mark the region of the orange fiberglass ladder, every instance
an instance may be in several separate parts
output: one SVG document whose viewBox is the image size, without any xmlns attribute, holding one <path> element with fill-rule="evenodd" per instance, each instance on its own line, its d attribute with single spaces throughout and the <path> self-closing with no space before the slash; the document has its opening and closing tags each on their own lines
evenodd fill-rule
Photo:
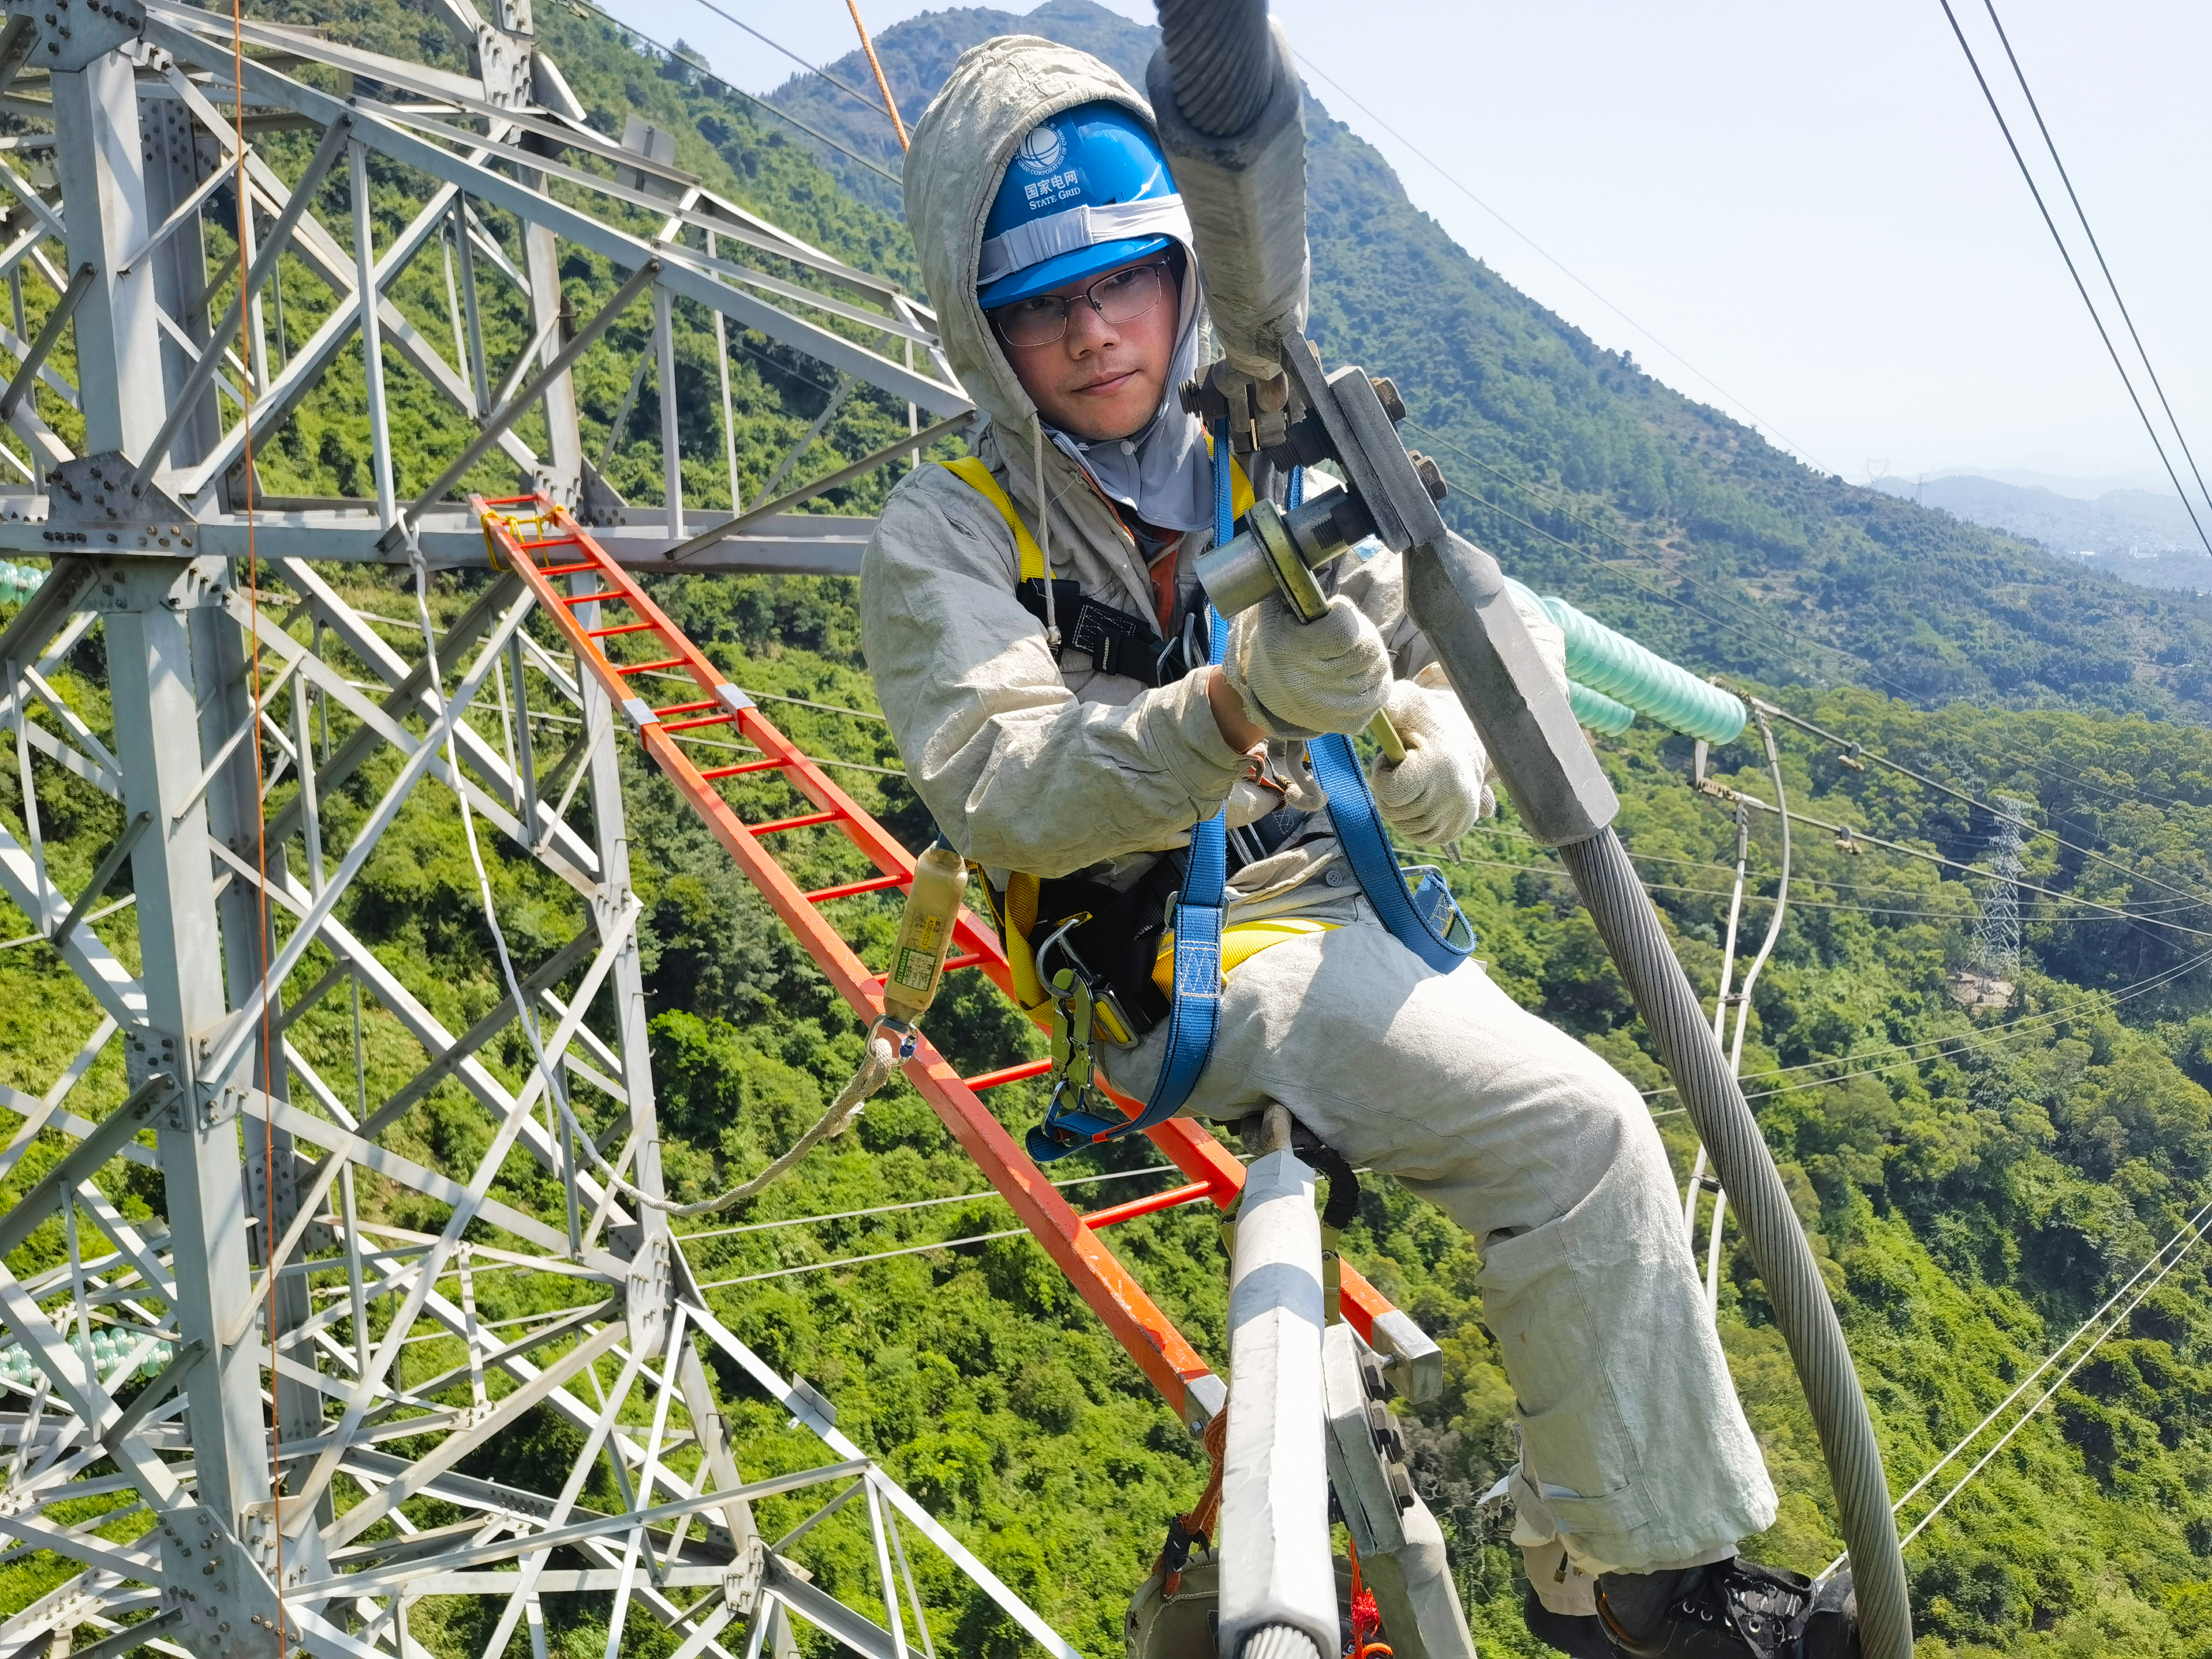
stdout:
<svg viewBox="0 0 2212 1659">
<path fill-rule="evenodd" d="M 881 1014 L 881 982 L 817 908 L 830 901 L 908 885 L 915 859 L 730 683 L 567 511 L 542 495 L 494 499 L 472 498 L 495 563 L 514 569 L 639 735 L 645 749 L 863 1021 Z M 1223 1388 L 1208 1366 L 1097 1235 L 1103 1226 L 1205 1199 L 1225 1208 L 1237 1200 L 1244 1168 L 1199 1123 L 1174 1118 L 1146 1132 L 1189 1184 L 1086 1213 L 1077 1212 L 977 1097 L 981 1091 L 1046 1073 L 1050 1062 L 1033 1060 L 963 1079 L 923 1036 L 903 1069 L 918 1091 L 1171 1407 L 1194 1427 L 1220 1407 Z M 1399 1389 L 1419 1399 L 1441 1384 L 1440 1353 L 1426 1336 L 1347 1264 L 1341 1266 L 1342 1312 L 1360 1336 L 1395 1363 Z M 779 832 L 833 824 L 878 868 L 877 877 L 808 891 L 800 888 L 767 849 Z M 761 824 L 744 823 L 714 786 L 720 778 L 774 772 L 814 808 Z M 946 970 L 977 967 L 1012 998 L 1010 968 L 994 933 L 963 908 Z M 726 726 L 762 750 L 762 758 L 701 769 L 678 742 L 681 732 Z M 646 672 L 689 674 L 697 696 L 655 708 L 633 680 Z M 614 661 L 608 649 L 617 640 L 636 660 Z M 599 621 L 601 607 L 619 608 L 622 617 Z"/>
</svg>

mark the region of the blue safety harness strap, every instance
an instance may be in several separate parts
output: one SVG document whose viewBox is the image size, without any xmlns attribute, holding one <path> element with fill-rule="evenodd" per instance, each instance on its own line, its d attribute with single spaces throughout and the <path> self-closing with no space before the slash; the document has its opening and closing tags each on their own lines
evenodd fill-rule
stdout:
<svg viewBox="0 0 2212 1659">
<path fill-rule="evenodd" d="M 1135 1118 L 1109 1117 L 1081 1109 L 1056 1111 L 1025 1138 L 1033 1159 L 1044 1164 L 1085 1145 L 1154 1127 L 1176 1114 L 1187 1102 L 1208 1060 L 1218 1024 L 1222 985 L 1221 954 L 1228 863 L 1226 802 L 1221 810 L 1193 826 L 1184 880 L 1170 922 L 1176 945 L 1165 1056 L 1146 1107 Z M 1218 428 L 1214 446 L 1214 546 L 1225 545 L 1233 537 L 1232 476 L 1226 422 Z M 1210 603 L 1206 608 L 1209 661 L 1218 665 L 1226 656 L 1229 629 Z"/>
<path fill-rule="evenodd" d="M 1329 799 L 1331 816 L 1340 843 L 1367 900 L 1389 932 L 1437 972 L 1449 973 L 1472 952 L 1475 939 L 1454 905 L 1448 902 L 1425 909 L 1415 905 L 1364 772 L 1349 737 L 1332 733 L 1309 741 L 1306 750 L 1316 779 Z M 1303 504 L 1303 467 L 1291 473 L 1285 498 L 1291 509 Z M 1440 929 L 1435 916 L 1438 911 L 1449 918 Z M 1455 931 L 1467 940 L 1458 944 L 1450 936 Z"/>
<path fill-rule="evenodd" d="M 1430 913 L 1416 906 L 1350 738 L 1334 733 L 1308 741 L 1308 757 L 1316 779 L 1329 799 L 1329 810 L 1340 847 L 1364 895 L 1389 933 L 1437 972 L 1449 973 L 1472 952 L 1474 939 L 1453 906 L 1437 906 L 1447 920 L 1441 929 Z M 1467 942 L 1456 944 L 1449 934 L 1463 932 Z"/>
<path fill-rule="evenodd" d="M 1033 1160 L 1045 1164 L 1091 1144 L 1152 1127 L 1176 1115 L 1188 1101 L 1208 1060 L 1218 1025 L 1223 983 L 1221 963 L 1228 867 L 1225 806 L 1193 828 L 1184 881 L 1171 921 L 1176 955 L 1164 1059 L 1146 1105 L 1136 1117 L 1110 1116 L 1079 1107 L 1057 1107 L 1025 1139 Z M 1389 932 L 1437 972 L 1449 972 L 1470 954 L 1474 939 L 1446 893 L 1428 912 L 1415 904 L 1350 738 L 1328 734 L 1309 741 L 1306 748 L 1315 776 L 1328 796 L 1339 842 L 1367 900 Z M 1232 537 L 1231 475 L 1225 423 L 1215 437 L 1215 546 L 1225 545 Z M 1228 628 L 1224 618 L 1208 605 L 1209 661 L 1218 665 L 1227 655 Z M 1288 500 L 1296 507 L 1303 495 L 1303 469 L 1291 474 Z M 1466 944 L 1455 943 L 1453 932 L 1465 934 Z M 1446 918 L 1441 928 L 1432 911 Z"/>
</svg>

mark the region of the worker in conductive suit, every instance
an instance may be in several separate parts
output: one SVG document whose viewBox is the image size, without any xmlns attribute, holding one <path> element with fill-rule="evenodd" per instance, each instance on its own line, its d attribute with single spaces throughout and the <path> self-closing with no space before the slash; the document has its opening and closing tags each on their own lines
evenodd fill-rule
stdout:
<svg viewBox="0 0 2212 1659">
<path fill-rule="evenodd" d="M 985 417 L 969 468 L 921 465 L 893 492 L 862 562 L 864 648 L 914 785 L 952 847 L 985 873 L 1011 956 L 1024 961 L 1066 915 L 1091 913 L 1085 955 L 1148 1030 L 1099 1057 L 1115 1089 L 1146 1100 L 1168 1041 L 1152 961 L 1193 825 L 1228 804 L 1231 927 L 1275 920 L 1264 948 L 1229 962 L 1212 1052 L 1183 1110 L 1225 1121 L 1277 1100 L 1339 1153 L 1401 1180 L 1481 1240 L 1485 1316 L 1518 1400 L 1517 1539 L 1529 1553 L 1532 1626 L 1571 1653 L 1829 1657 L 1857 1650 L 1848 1615 L 1792 1578 L 1735 1560 L 1738 1543 L 1771 1523 L 1777 1502 L 1702 1304 L 1668 1162 L 1639 1092 L 1582 1044 L 1516 1006 L 1472 959 L 1439 973 L 1382 927 L 1343 858 L 1325 799 L 1299 759 L 1301 739 L 1361 731 L 1386 710 L 1408 757 L 1370 775 L 1383 817 L 1403 842 L 1448 844 L 1492 807 L 1484 750 L 1405 606 L 1396 554 L 1343 560 L 1326 617 L 1303 626 L 1276 597 L 1235 619 L 1224 661 L 1210 663 L 1194 557 L 1212 544 L 1216 477 L 1205 430 L 1177 394 L 1199 373 L 1204 283 L 1146 103 L 1104 64 L 1042 39 L 1008 36 L 968 51 L 912 135 L 905 206 L 950 362 Z M 1564 684 L 1561 637 L 1534 613 L 1525 619 Z M 1119 963 L 1103 927 L 1138 943 Z M 1035 908 L 1008 902 L 1026 872 Z"/>
</svg>

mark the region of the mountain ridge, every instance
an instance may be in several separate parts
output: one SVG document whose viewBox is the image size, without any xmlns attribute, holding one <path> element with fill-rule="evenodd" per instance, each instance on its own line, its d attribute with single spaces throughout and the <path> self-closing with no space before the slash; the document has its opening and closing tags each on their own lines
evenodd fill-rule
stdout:
<svg viewBox="0 0 2212 1659">
<path fill-rule="evenodd" d="M 1808 469 L 1727 415 L 1674 390 L 1509 284 L 1413 204 L 1389 163 L 1308 93 L 1310 239 L 1315 252 L 1311 333 L 1332 362 L 1352 357 L 1397 380 L 1413 413 L 1413 441 L 1437 456 L 1455 489 L 1446 515 L 1532 585 L 1567 593 L 1589 611 L 1691 665 L 1779 684 L 1863 683 L 1926 705 L 1966 698 L 2027 707 L 2074 706 L 2212 722 L 2212 601 L 2139 589 L 2027 543 Z M 963 47 L 996 33 L 1033 32 L 1096 53 L 1139 86 L 1154 33 L 1087 0 L 1053 0 L 1027 14 L 977 8 L 927 13 L 884 30 L 874 44 L 901 110 L 917 115 Z M 796 76 L 769 100 L 895 172 L 901 156 L 887 121 L 811 76 Z M 884 179 L 830 150 L 821 158 L 850 192 L 895 215 L 898 193 Z M 842 78 L 872 77 L 858 52 L 826 67 Z"/>
<path fill-rule="evenodd" d="M 1881 477 L 1870 486 L 1893 495 L 1947 511 L 1956 517 L 2039 543 L 2061 560 L 2076 560 L 2138 586 L 2181 589 L 2200 594 L 2212 590 L 2212 560 L 2185 506 L 2171 490 L 2112 489 L 2090 498 L 2067 495 L 2046 487 L 2018 484 L 1985 475 L 1960 472 L 1929 478 Z"/>
</svg>

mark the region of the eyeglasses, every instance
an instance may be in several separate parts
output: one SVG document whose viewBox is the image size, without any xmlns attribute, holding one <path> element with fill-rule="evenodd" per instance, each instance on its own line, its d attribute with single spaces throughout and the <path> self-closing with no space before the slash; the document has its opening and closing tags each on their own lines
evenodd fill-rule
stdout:
<svg viewBox="0 0 2212 1659">
<path fill-rule="evenodd" d="M 1059 341 L 1066 332 L 1071 307 L 1078 299 L 1087 301 L 1109 324 L 1130 323 L 1158 305 L 1168 287 L 1170 265 L 1163 261 L 1121 269 L 1097 280 L 1075 295 L 1046 294 L 1029 297 L 992 310 L 989 314 L 1006 345 L 1018 348 L 1036 347 Z"/>
</svg>

